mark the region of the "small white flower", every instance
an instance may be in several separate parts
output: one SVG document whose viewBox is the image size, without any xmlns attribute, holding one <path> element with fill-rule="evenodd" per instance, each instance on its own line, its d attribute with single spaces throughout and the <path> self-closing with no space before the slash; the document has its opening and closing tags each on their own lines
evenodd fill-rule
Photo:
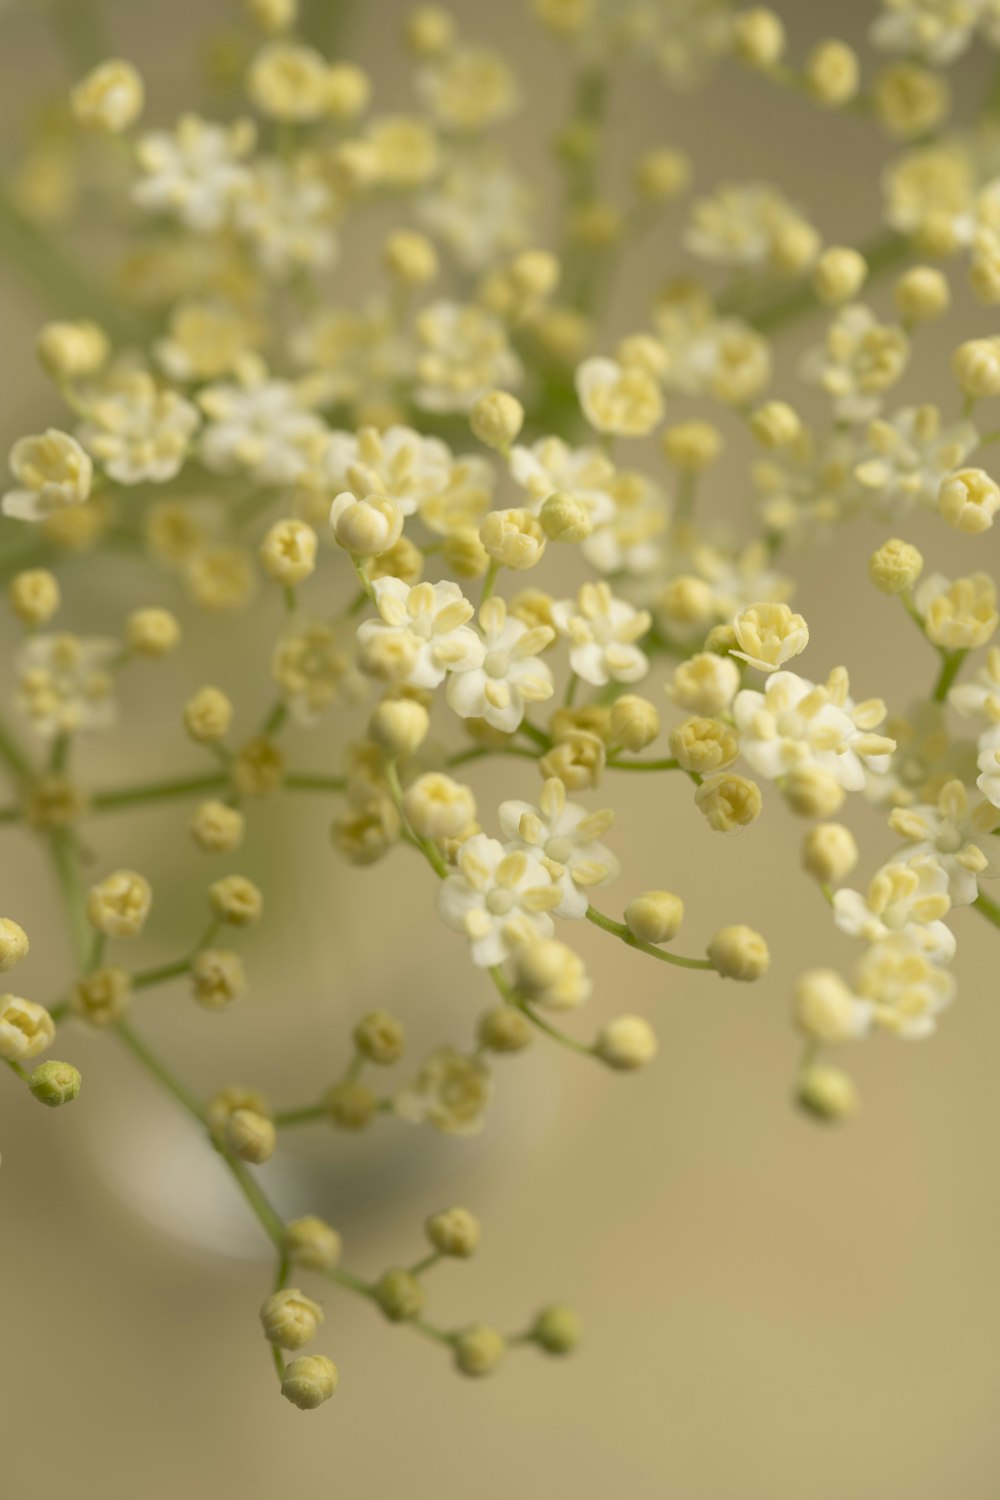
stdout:
<svg viewBox="0 0 1000 1500">
<path fill-rule="evenodd" d="M 378 495 L 392 498 L 403 516 L 411 515 L 449 486 L 456 462 L 449 448 L 440 439 L 423 436 L 409 427 L 394 424 L 381 433 L 375 427 L 362 427 L 356 434 L 338 431 L 332 433 L 323 455 L 322 468 L 325 477 L 335 491 L 349 490 L 358 495 Z"/>
<path fill-rule="evenodd" d="M 54 633 L 34 636 L 27 640 L 17 656 L 18 693 L 17 706 L 29 719 L 37 732 L 47 738 L 54 738 L 60 734 L 104 730 L 113 727 L 116 715 L 111 664 L 122 648 L 112 639 Z"/>
<path fill-rule="evenodd" d="M 127 486 L 144 482 L 165 483 L 181 470 L 200 421 L 198 409 L 175 391 L 162 387 L 144 370 L 125 370 L 112 376 L 96 391 L 88 405 L 88 416 L 78 429 L 80 438 L 94 458 L 101 462 L 109 477 Z"/>
<path fill-rule="evenodd" d="M 650 433 L 663 418 L 664 406 L 662 393 L 656 381 L 640 366 L 624 366 L 609 358 L 594 357 L 584 361 L 576 370 L 575 383 L 580 403 L 587 420 L 596 431 L 615 435 L 638 437 Z"/>
<path fill-rule="evenodd" d="M 632 684 L 645 676 L 649 669 L 648 659 L 635 643 L 650 627 L 651 617 L 648 611 L 639 611 L 625 601 L 614 597 L 606 582 L 583 584 L 576 600 L 562 600 L 552 606 L 552 616 L 555 626 L 571 641 L 570 662 L 572 669 L 580 678 L 594 686 L 605 686 L 610 680 Z"/>
<path fill-rule="evenodd" d="M 836 924 L 842 930 L 869 943 L 878 943 L 896 933 L 902 933 L 920 951 L 936 963 L 948 963 L 955 951 L 955 938 L 942 919 L 951 908 L 948 874 L 934 855 L 918 855 L 904 862 L 892 862 L 882 867 L 872 879 L 866 896 L 845 887 L 835 893 L 833 903 Z"/>
<path fill-rule="evenodd" d="M 886 772 L 895 742 L 872 732 L 886 715 L 885 705 L 876 699 L 855 706 L 848 695 L 846 674 L 841 670 L 832 674 L 826 685 L 818 685 L 791 672 L 778 672 L 769 677 L 762 692 L 743 690 L 737 694 L 733 706 L 734 721 L 741 736 L 741 752 L 757 772 L 774 780 L 797 768 L 811 765 L 825 772 L 849 792 L 864 789 L 867 771 Z"/>
<path fill-rule="evenodd" d="M 616 504 L 610 488 L 615 478 L 614 466 L 604 453 L 595 448 L 572 448 L 559 437 L 546 437 L 529 446 L 514 446 L 510 455 L 511 478 L 530 496 L 529 507 L 536 515 L 545 500 L 556 492 L 568 493 L 585 507 L 595 528 L 608 524 L 615 516 Z"/>
<path fill-rule="evenodd" d="M 733 624 L 740 650 L 733 650 L 731 654 L 763 672 L 773 672 L 806 648 L 809 638 L 808 626 L 801 615 L 793 613 L 787 605 L 782 603 L 761 603 L 751 605 L 736 615 Z"/>
<path fill-rule="evenodd" d="M 953 1001 L 956 990 L 955 979 L 913 935 L 912 930 L 890 936 L 870 946 L 857 966 L 856 985 L 859 996 L 870 1005 L 874 1024 L 905 1040 L 921 1040 L 935 1032 L 937 1016 Z"/>
<path fill-rule="evenodd" d="M 423 1062 L 415 1079 L 396 1093 L 393 1099 L 393 1109 L 398 1116 L 415 1123 L 427 1123 L 447 1134 L 465 1136 L 479 1133 L 483 1125 L 483 1115 L 492 1094 L 492 1079 L 489 1069 L 479 1058 L 463 1054 L 450 1047 L 443 1047 L 430 1054 Z"/>
<path fill-rule="evenodd" d="M 432 412 L 468 411 L 480 396 L 493 389 L 508 390 L 520 384 L 524 374 L 520 361 L 510 347 L 504 325 L 490 312 L 472 303 L 466 304 L 439 300 L 426 308 L 417 317 L 416 330 L 421 349 L 417 364 L 418 385 L 413 397 L 421 407 Z"/>
<path fill-rule="evenodd" d="M 910 350 L 909 340 L 902 327 L 880 323 L 874 312 L 864 304 L 850 304 L 839 311 L 828 327 L 824 345 L 810 352 L 802 363 L 802 375 L 805 380 L 819 384 L 831 398 L 836 417 L 848 421 L 862 421 L 877 415 L 883 395 L 902 375 L 908 362 Z"/>
<path fill-rule="evenodd" d="M 469 938 L 473 963 L 484 968 L 505 962 L 515 947 L 527 941 L 552 937 L 553 925 L 550 913 L 564 897 L 540 854 L 522 849 L 509 851 L 498 841 L 477 833 L 461 845 L 456 858 L 459 873 L 446 877 L 439 889 L 439 912 L 448 926 Z"/>
<path fill-rule="evenodd" d="M 1000 825 L 1000 812 L 988 801 L 970 806 L 966 787 L 959 780 L 951 780 L 942 788 L 936 805 L 922 805 L 894 809 L 889 818 L 892 829 L 908 841 L 898 858 L 905 860 L 917 855 L 933 855 L 947 874 L 949 895 L 953 906 L 972 904 L 979 894 L 979 881 L 1000 876 L 1000 841 L 991 836 Z"/>
<path fill-rule="evenodd" d="M 90 494 L 92 475 L 92 460 L 76 440 L 66 433 L 50 428 L 44 434 L 20 438 L 12 448 L 9 461 L 12 472 L 20 487 L 5 493 L 2 502 L 3 514 L 19 520 L 38 522 L 54 512 L 85 502 Z"/>
<path fill-rule="evenodd" d="M 327 430 L 322 420 L 302 403 L 293 385 L 274 379 L 244 384 L 217 384 L 200 391 L 198 399 L 209 422 L 201 438 L 201 456 L 206 466 L 215 472 L 229 474 L 244 472 L 261 484 L 291 485 L 308 470 L 313 451 L 324 438 Z"/>
<path fill-rule="evenodd" d="M 544 784 L 537 808 L 527 802 L 512 800 L 502 803 L 499 809 L 499 822 L 510 848 L 520 848 L 543 856 L 561 894 L 560 904 L 553 909 L 554 915 L 566 918 L 584 918 L 589 903 L 588 890 L 610 884 L 621 873 L 618 859 L 600 840 L 614 820 L 614 813 L 609 809 L 590 812 L 580 804 L 567 801 L 565 784 L 557 778 L 550 778 Z"/>
<path fill-rule="evenodd" d="M 175 132 L 154 132 L 141 137 L 136 146 L 136 157 L 144 176 L 133 189 L 134 201 L 151 212 L 175 215 L 190 229 L 199 233 L 215 233 L 225 225 L 236 201 L 248 192 L 252 179 L 246 160 L 254 146 L 256 132 L 250 120 L 239 120 L 228 126 L 207 122 L 192 114 L 180 118 Z"/>
<path fill-rule="evenodd" d="M 857 481 L 872 498 L 872 508 L 878 516 L 894 517 L 906 514 L 913 506 L 936 509 L 941 481 L 960 466 L 977 445 L 978 435 L 971 422 L 961 421 L 942 427 L 939 409 L 930 405 L 900 409 L 891 418 L 877 419 L 870 424 L 866 442 L 854 471 Z"/>
<path fill-rule="evenodd" d="M 556 633 L 547 626 L 528 627 L 523 621 L 508 615 L 504 600 L 494 596 L 480 609 L 480 623 L 484 652 L 481 662 L 466 669 L 453 669 L 448 683 L 446 695 L 450 707 L 462 718 L 482 718 L 495 729 L 511 734 L 521 724 L 528 704 L 549 699 L 554 691 L 551 671 L 546 663 L 537 659 L 538 653 L 554 639 Z"/>
<path fill-rule="evenodd" d="M 486 650 L 479 636 L 466 624 L 476 612 L 456 582 L 420 583 L 412 588 L 394 576 L 375 580 L 373 587 L 380 620 L 364 620 L 358 627 L 357 636 L 360 647 L 380 636 L 406 637 L 415 652 L 413 664 L 405 679 L 412 686 L 434 688 L 442 682 L 449 671 L 467 671 L 482 664 Z"/>
<path fill-rule="evenodd" d="M 240 195 L 235 211 L 235 223 L 238 230 L 249 243 L 256 258 L 267 273 L 277 279 L 284 279 L 298 271 L 327 268 L 335 262 L 337 251 L 337 242 L 332 225 L 334 206 L 329 190 L 320 178 L 311 172 L 293 169 L 276 160 L 265 160 L 255 164 L 246 192 Z"/>
<path fill-rule="evenodd" d="M 331 506 L 330 521 L 337 543 L 357 557 L 375 557 L 394 546 L 401 536 L 403 528 L 403 515 L 395 500 L 378 495 L 367 495 L 360 499 L 346 491 L 336 496 Z"/>
</svg>

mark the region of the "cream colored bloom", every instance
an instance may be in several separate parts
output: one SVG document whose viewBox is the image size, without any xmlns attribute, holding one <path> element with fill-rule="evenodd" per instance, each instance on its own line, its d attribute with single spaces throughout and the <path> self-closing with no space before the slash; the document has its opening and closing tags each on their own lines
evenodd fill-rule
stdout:
<svg viewBox="0 0 1000 1500">
<path fill-rule="evenodd" d="M 447 129 L 472 132 L 492 127 L 513 112 L 518 102 L 518 93 L 515 76 L 502 57 L 489 49 L 460 46 L 446 51 L 422 69 L 418 77 L 420 92 L 434 118 Z"/>
<path fill-rule="evenodd" d="M 757 772 L 773 780 L 806 767 L 823 772 L 845 790 L 862 790 L 866 783 L 866 771 L 886 772 L 895 741 L 873 732 L 883 721 L 887 710 L 881 700 L 868 700 L 856 706 L 849 696 L 847 674 L 840 668 L 822 686 L 789 672 L 778 672 L 767 679 L 763 691 L 739 691 L 733 705 L 734 722 L 741 735 L 741 752 Z"/>
<path fill-rule="evenodd" d="M 686 247 L 698 257 L 712 264 L 734 267 L 767 267 L 773 270 L 800 273 L 813 261 L 820 247 L 819 235 L 777 189 L 767 184 L 751 183 L 722 185 L 713 196 L 694 203 L 685 239 Z"/>
<path fill-rule="evenodd" d="M 469 938 L 473 962 L 484 969 L 503 962 L 521 942 L 551 937 L 554 928 L 550 913 L 563 902 L 564 894 L 541 855 L 533 849 L 508 850 L 498 841 L 477 833 L 460 846 L 456 858 L 458 873 L 448 876 L 439 887 L 438 910 L 448 926 Z"/>
<path fill-rule="evenodd" d="M 934 854 L 920 854 L 907 860 L 885 864 L 872 879 L 866 896 L 847 888 L 836 891 L 833 902 L 835 921 L 841 929 L 870 943 L 877 943 L 895 933 L 903 933 L 914 945 L 937 961 L 946 963 L 955 953 L 955 938 L 943 920 L 951 906 L 948 874 Z"/>
<path fill-rule="evenodd" d="M 485 648 L 479 636 L 467 624 L 475 610 L 456 583 L 445 581 L 434 584 L 424 583 L 411 587 L 396 578 L 377 579 L 373 586 L 380 619 L 361 621 L 356 636 L 362 651 L 377 644 L 401 649 L 406 667 L 401 678 L 414 687 L 432 688 L 439 685 L 449 671 L 463 671 L 483 664 Z"/>
<path fill-rule="evenodd" d="M 637 437 L 650 433 L 662 420 L 664 409 L 662 393 L 656 381 L 639 366 L 625 367 L 611 359 L 594 357 L 583 362 L 577 370 L 575 378 L 577 394 L 586 419 L 596 431 L 613 435 Z"/>
<path fill-rule="evenodd" d="M 563 600 L 553 604 L 552 615 L 555 626 L 570 641 L 570 663 L 573 671 L 585 681 L 595 686 L 603 686 L 610 681 L 630 683 L 638 681 L 649 671 L 649 660 L 635 642 L 650 629 L 651 617 L 648 611 L 636 609 L 624 600 L 615 597 L 606 583 L 582 585 L 576 600 Z"/>
<path fill-rule="evenodd" d="M 17 706 L 41 736 L 53 738 L 60 734 L 108 730 L 113 726 L 117 716 L 112 665 L 121 648 L 116 641 L 97 637 L 87 638 L 66 633 L 33 635 L 21 648 L 16 659 L 18 679 Z"/>
<path fill-rule="evenodd" d="M 497 387 L 506 389 L 519 385 L 523 374 L 519 359 L 510 347 L 503 324 L 490 313 L 472 303 L 466 304 L 439 300 L 423 310 L 417 318 L 416 329 L 421 348 L 417 363 L 418 385 L 414 396 L 420 406 L 431 412 L 467 411 L 480 396 Z"/>
<path fill-rule="evenodd" d="M 847 421 L 865 420 L 877 414 L 883 394 L 899 380 L 908 362 L 910 349 L 908 337 L 900 327 L 880 323 L 873 311 L 863 304 L 851 304 L 839 312 L 828 328 L 824 345 L 807 356 L 802 368 L 803 378 L 819 383 L 831 398 L 836 416 Z"/>
<path fill-rule="evenodd" d="M 481 607 L 479 619 L 484 653 L 481 663 L 462 669 L 453 669 L 449 678 L 446 695 L 449 706 L 462 718 L 482 718 L 495 729 L 511 734 L 522 723 L 528 704 L 549 700 L 554 691 L 551 670 L 538 654 L 555 638 L 555 632 L 547 626 L 529 627 L 516 617 L 508 615 L 506 605 L 500 597 L 492 597 Z"/>
<path fill-rule="evenodd" d="M 21 1062 L 31 1059 L 50 1046 L 55 1037 L 55 1025 L 48 1011 L 40 1005 L 13 995 L 0 996 L 0 1059 L 13 1062 Z"/>
<path fill-rule="evenodd" d="M 878 516 L 894 517 L 905 514 L 914 506 L 930 508 L 938 504 L 942 482 L 977 447 L 978 437 L 972 422 L 962 421 L 942 427 L 940 412 L 934 405 L 903 408 L 888 419 L 876 419 L 869 425 L 866 444 L 859 454 L 854 476 L 871 497 L 873 509 Z"/>
<path fill-rule="evenodd" d="M 855 987 L 858 994 L 871 1008 L 872 1020 L 876 1026 L 906 1040 L 920 1040 L 932 1035 L 936 1028 L 937 1015 L 953 1001 L 956 990 L 955 980 L 910 934 L 902 933 L 891 936 L 870 946 L 857 966 Z"/>
<path fill-rule="evenodd" d="M 996 606 L 996 588 L 988 574 L 980 573 L 950 581 L 942 575 L 935 573 L 927 577 L 918 585 L 914 597 L 915 607 L 923 620 L 925 632 L 932 643 L 946 650 L 968 650 L 986 645 L 1000 620 Z"/>
<path fill-rule="evenodd" d="M 426 1058 L 413 1081 L 395 1094 L 393 1101 L 394 1112 L 402 1118 L 418 1123 L 428 1123 L 442 1132 L 461 1136 L 477 1134 L 482 1130 L 484 1113 L 492 1093 L 492 1079 L 489 1069 L 477 1059 L 445 1047 L 432 1053 Z"/>
<path fill-rule="evenodd" d="M 786 604 L 765 603 L 753 605 L 737 614 L 733 623 L 740 650 L 733 650 L 731 654 L 763 672 L 773 672 L 804 650 L 809 640 L 808 627 L 803 617 L 792 612 Z"/>
<path fill-rule="evenodd" d="M 159 387 L 148 371 L 129 370 L 111 374 L 96 390 L 88 406 L 88 415 L 79 428 L 80 439 L 91 455 L 101 463 L 110 477 L 120 483 L 130 485 L 146 482 L 162 483 L 178 474 L 188 454 L 192 439 L 200 424 L 198 409 L 175 391 Z"/>
<path fill-rule="evenodd" d="M 141 114 L 144 101 L 144 87 L 142 77 L 129 62 L 118 59 L 113 59 L 102 63 L 85 76 L 72 90 L 70 100 L 74 117 L 78 123 L 89 129 L 117 134 L 126 130 Z"/>
<path fill-rule="evenodd" d="M 409 825 L 420 838 L 439 840 L 459 837 L 473 824 L 476 816 L 476 804 L 471 788 L 440 772 L 427 772 L 418 777 L 405 791 L 403 799 L 403 811 Z"/>
<path fill-rule="evenodd" d="M 980 468 L 966 468 L 950 475 L 942 483 L 937 496 L 939 512 L 947 522 L 961 532 L 972 535 L 980 534 L 990 528 L 1000 507 L 1000 485 Z"/>
<path fill-rule="evenodd" d="M 907 841 L 899 857 L 905 860 L 918 855 L 933 855 L 947 874 L 949 895 L 953 906 L 972 904 L 979 894 L 979 881 L 1000 876 L 1000 852 L 993 834 L 1000 825 L 1000 813 L 990 801 L 970 803 L 968 791 L 960 780 L 950 780 L 943 785 L 935 804 L 918 804 L 892 810 L 889 820 L 892 830 Z"/>
<path fill-rule="evenodd" d="M 215 233 L 228 221 L 235 202 L 249 190 L 251 179 L 246 160 L 255 145 L 255 129 L 250 121 L 243 119 L 226 126 L 207 122 L 195 115 L 182 115 L 173 133 L 157 132 L 140 137 L 135 151 L 143 176 L 132 191 L 136 203 L 153 213 L 174 215 L 195 233 Z"/>
<path fill-rule="evenodd" d="M 126 971 L 115 965 L 105 965 L 94 970 L 80 979 L 71 989 L 69 1000 L 71 1011 L 91 1026 L 100 1027 L 111 1025 L 121 1019 L 128 1011 L 131 999 L 129 976 Z"/>
<path fill-rule="evenodd" d="M 667 696 L 684 710 L 707 717 L 713 717 L 727 711 L 740 687 L 740 670 L 730 656 L 718 656 L 710 651 L 696 654 L 677 667 L 666 689 Z"/>
<path fill-rule="evenodd" d="M 826 969 L 812 969 L 801 975 L 796 988 L 796 1020 L 801 1029 L 811 1041 L 829 1045 L 857 1039 L 867 1034 L 872 1021 L 872 1007 L 855 995 L 837 972 Z"/>
<path fill-rule="evenodd" d="M 122 869 L 113 873 L 91 887 L 87 895 L 86 912 L 91 925 L 105 937 L 120 938 L 137 936 L 142 930 L 152 907 L 152 889 L 144 876 L 128 869 Z"/>
<path fill-rule="evenodd" d="M 21 520 L 37 522 L 62 509 L 83 503 L 90 494 L 92 475 L 92 460 L 77 441 L 66 433 L 51 428 L 43 435 L 20 438 L 10 452 L 10 467 L 20 487 L 5 493 L 2 502 L 3 514 Z"/>
<path fill-rule="evenodd" d="M 738 833 L 758 817 L 762 809 L 761 791 L 755 782 L 731 772 L 720 772 L 704 779 L 695 791 L 695 804 L 705 817 L 713 830 L 727 834 Z"/>
<path fill-rule="evenodd" d="M 346 490 L 334 499 L 330 513 L 330 522 L 335 539 L 347 551 L 358 557 L 373 557 L 385 552 L 399 540 L 403 529 L 403 516 L 394 500 L 378 495 L 369 495 L 360 499 Z"/>
<path fill-rule="evenodd" d="M 498 819 L 509 848 L 542 855 L 551 878 L 559 886 L 561 897 L 558 905 L 552 908 L 554 915 L 569 918 L 584 918 L 589 902 L 588 890 L 605 886 L 617 878 L 620 871 L 618 860 L 600 840 L 615 818 L 612 809 L 589 811 L 582 805 L 567 801 L 565 784 L 557 778 L 550 778 L 544 784 L 537 808 L 525 801 L 511 800 L 500 804 Z"/>
<path fill-rule="evenodd" d="M 247 94 L 254 105 L 269 118 L 282 121 L 302 122 L 319 120 L 326 112 L 329 89 L 329 68 L 324 58 L 314 49 L 303 44 L 282 39 L 267 44 L 258 50 L 251 63 L 246 80 Z"/>
<path fill-rule="evenodd" d="M 221 474 L 245 473 L 260 484 L 291 484 L 307 472 L 312 452 L 325 435 L 324 422 L 301 401 L 294 385 L 274 379 L 238 384 L 213 385 L 201 391 L 198 399 L 208 421 L 201 438 L 200 454 L 207 467 Z"/>
</svg>

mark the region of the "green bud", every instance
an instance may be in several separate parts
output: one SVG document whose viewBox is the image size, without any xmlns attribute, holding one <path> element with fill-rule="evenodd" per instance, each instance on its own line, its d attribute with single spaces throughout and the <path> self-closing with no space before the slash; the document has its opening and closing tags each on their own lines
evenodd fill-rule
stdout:
<svg viewBox="0 0 1000 1500">
<path fill-rule="evenodd" d="M 531 1332 L 531 1338 L 546 1352 L 553 1355 L 566 1355 L 574 1350 L 582 1338 L 582 1325 L 579 1316 L 570 1308 L 558 1304 L 544 1309 L 538 1314 Z"/>
<path fill-rule="evenodd" d="M 28 1088 L 33 1097 L 49 1107 L 57 1107 L 76 1100 L 81 1088 L 81 1074 L 75 1066 L 64 1062 L 49 1060 L 39 1065 L 28 1079 Z"/>
</svg>

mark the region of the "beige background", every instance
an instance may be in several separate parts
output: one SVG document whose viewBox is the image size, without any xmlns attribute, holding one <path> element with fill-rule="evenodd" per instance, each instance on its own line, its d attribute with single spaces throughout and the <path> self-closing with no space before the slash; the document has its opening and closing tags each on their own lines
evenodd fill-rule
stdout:
<svg viewBox="0 0 1000 1500">
<path fill-rule="evenodd" d="M 737 841 L 710 835 L 677 782 L 620 777 L 607 790 L 621 811 L 614 841 L 628 872 L 606 906 L 649 884 L 678 889 L 689 904 L 684 949 L 695 952 L 722 921 L 745 920 L 767 933 L 776 957 L 772 976 L 754 988 L 666 971 L 589 930 L 579 938 L 599 985 L 587 1025 L 628 1007 L 653 1017 L 662 1056 L 642 1078 L 617 1079 L 547 1048 L 498 1066 L 499 1094 L 483 1137 L 460 1143 L 388 1123 L 361 1143 L 306 1131 L 263 1175 L 288 1212 L 323 1211 L 344 1230 L 348 1264 L 366 1274 L 417 1254 L 423 1214 L 450 1201 L 466 1201 L 487 1223 L 480 1260 L 436 1273 L 431 1311 L 444 1322 L 481 1318 L 512 1328 L 541 1301 L 568 1299 L 587 1319 L 586 1349 L 563 1365 L 524 1352 L 491 1382 L 459 1381 L 437 1349 L 388 1326 L 348 1296 L 330 1295 L 322 1345 L 341 1365 L 342 1389 L 324 1412 L 306 1417 L 279 1400 L 255 1313 L 271 1272 L 226 1180 L 167 1104 L 154 1099 L 107 1040 L 74 1034 L 64 1047 L 86 1072 L 85 1092 L 71 1112 L 47 1114 L 9 1085 L 0 1089 L 3 1334 L 0 1417 L 4 1493 L 148 1500 L 314 1493 L 367 1497 L 627 1496 L 637 1500 L 993 1500 L 1000 1488 L 1000 1190 L 998 1176 L 1000 1013 L 993 968 L 996 937 L 972 912 L 958 916 L 960 1002 L 929 1044 L 873 1043 L 848 1059 L 865 1095 L 864 1115 L 843 1133 L 813 1129 L 787 1103 L 798 1046 L 788 1024 L 790 980 L 805 963 L 850 961 L 819 897 L 796 873 L 801 828 L 772 797 L 764 820 Z M 143 1025 L 199 1088 L 254 1079 L 283 1103 L 310 1095 L 337 1072 L 349 1021 L 374 1003 L 401 1013 L 416 1039 L 462 1038 L 490 996 L 452 936 L 431 919 L 432 890 L 405 854 L 362 874 L 338 863 L 313 805 L 261 807 L 242 866 L 266 883 L 271 919 L 249 945 L 254 991 L 235 1015 L 196 1014 L 179 991 L 143 1000 Z M 625 75 L 611 106 L 620 164 L 646 139 L 685 144 L 705 186 L 726 175 L 779 179 L 832 240 L 858 239 L 877 215 L 879 143 L 864 121 L 823 117 L 727 69 L 709 91 L 680 97 L 640 72 Z M 864 559 L 887 531 L 860 523 L 832 549 L 796 561 L 813 638 L 805 668 L 817 676 L 845 659 L 861 697 L 883 692 L 898 710 L 929 684 L 934 664 L 903 615 L 866 586 Z M 85 766 L 100 785 L 196 763 L 175 726 L 180 697 L 215 671 L 233 681 L 247 625 L 220 625 L 208 659 L 185 656 L 128 686 L 132 736 L 89 748 Z M 181 810 L 109 818 L 89 830 L 103 866 L 127 856 L 155 880 L 158 916 L 142 961 L 173 956 L 201 921 Z M 190 52 L 228 13 L 224 3 L 135 2 L 111 8 L 115 43 L 148 72 L 153 120 L 191 93 Z M 59 994 L 68 969 L 41 852 L 4 830 L 0 898 L 33 934 L 22 988 L 41 999 Z M 511 133 L 527 152 L 566 105 L 564 62 L 523 25 L 522 9 L 457 2 L 458 15 L 518 58 L 536 110 Z M 5 358 L 0 364 L 3 441 L 60 415 L 33 371 L 29 340 L 42 310 L 2 271 Z M 13 148 L 26 102 L 62 76 L 33 16 L 7 18 L 0 65 L 6 143 Z M 150 586 L 126 569 L 71 566 L 68 587 L 93 629 L 110 628 Z M 372 69 L 382 100 L 399 101 L 398 2 L 358 6 L 356 55 Z M 610 323 L 635 327 L 645 294 L 680 263 L 674 219 L 636 254 Z M 706 505 L 737 523 L 749 513 L 748 447 L 736 429 Z M 934 522 L 905 530 L 952 569 L 991 564 L 996 542 L 953 540 Z M 945 363 L 949 337 L 928 338 L 906 390 L 949 398 Z M 831 26 L 831 7 L 799 0 L 785 8 L 797 47 Z M 876 816 L 860 807 L 868 873 L 885 845 Z M 240 698 L 247 726 L 268 694 L 261 665 Z M 837 5 L 837 29 L 860 39 L 869 5 Z M 263 644 L 276 626 L 275 602 L 262 598 L 252 623 Z M 965 109 L 979 86 L 980 58 L 955 75 Z M 950 337 L 983 330 L 983 316 L 963 307 Z M 478 768 L 474 783 L 486 808 L 502 781 Z M 301 739 L 298 764 L 322 764 L 321 740 Z M 504 770 L 502 788 L 532 789 L 533 772 Z"/>
</svg>

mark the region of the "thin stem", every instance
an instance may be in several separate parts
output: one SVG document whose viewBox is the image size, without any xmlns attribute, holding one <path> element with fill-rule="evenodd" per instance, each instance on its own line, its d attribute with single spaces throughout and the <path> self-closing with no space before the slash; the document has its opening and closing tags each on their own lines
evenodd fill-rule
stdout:
<svg viewBox="0 0 1000 1500">
<path fill-rule="evenodd" d="M 71 933 L 76 964 L 80 967 L 86 966 L 90 952 L 92 930 L 87 919 L 83 883 L 81 876 L 77 851 L 71 835 L 65 830 L 59 830 L 52 835 L 49 841 L 58 880 L 69 917 Z"/>
<path fill-rule="evenodd" d="M 32 766 L 26 754 L 22 749 L 12 731 L 0 719 L 0 760 L 4 761 L 18 779 L 28 779 L 34 774 Z"/>
<path fill-rule="evenodd" d="M 492 597 L 501 565 L 495 559 L 491 559 L 484 577 L 483 586 L 479 603 L 480 609 Z"/>
<path fill-rule="evenodd" d="M 346 788 L 346 778 L 326 775 L 321 773 L 290 773 L 285 777 L 283 785 L 286 789 L 301 791 L 323 791 L 333 793 L 342 793 Z"/>
<path fill-rule="evenodd" d="M 443 1258 L 441 1251 L 432 1251 L 409 1267 L 409 1274 L 415 1277 L 419 1276 L 427 1272 L 437 1265 Z"/>
<path fill-rule="evenodd" d="M 132 989 L 142 989 L 154 987 L 190 972 L 192 960 L 189 956 L 181 959 L 139 972 L 131 976 L 130 983 Z"/>
<path fill-rule="evenodd" d="M 272 1118 L 273 1125 L 278 1129 L 329 1120 L 329 1112 L 323 1104 L 314 1104 L 276 1112 Z"/>
<path fill-rule="evenodd" d="M 625 923 L 616 921 L 599 912 L 591 906 L 587 906 L 586 917 L 591 923 L 614 935 L 629 946 L 674 966 L 692 969 L 714 971 L 714 966 L 709 959 L 695 959 L 668 952 L 653 944 L 640 939 L 633 935 Z"/>
<path fill-rule="evenodd" d="M 995 926 L 1000 928 L 1000 907 L 983 894 L 981 892 L 972 904 L 976 910 Z"/>
<path fill-rule="evenodd" d="M 940 672 L 932 693 L 932 701 L 939 704 L 945 702 L 947 695 L 959 672 L 967 654 L 966 650 L 942 651 L 942 663 Z"/>
<path fill-rule="evenodd" d="M 113 1026 L 113 1031 L 141 1065 L 157 1079 L 160 1083 L 189 1114 L 200 1123 L 204 1124 L 202 1109 L 198 1100 L 188 1088 L 151 1050 L 130 1024 L 120 1020 Z"/>
<path fill-rule="evenodd" d="M 225 788 L 228 784 L 228 777 L 222 773 L 211 773 L 202 775 L 177 778 L 100 792 L 92 797 L 91 806 L 94 810 L 106 811 L 149 803 L 179 799 Z"/>
</svg>

